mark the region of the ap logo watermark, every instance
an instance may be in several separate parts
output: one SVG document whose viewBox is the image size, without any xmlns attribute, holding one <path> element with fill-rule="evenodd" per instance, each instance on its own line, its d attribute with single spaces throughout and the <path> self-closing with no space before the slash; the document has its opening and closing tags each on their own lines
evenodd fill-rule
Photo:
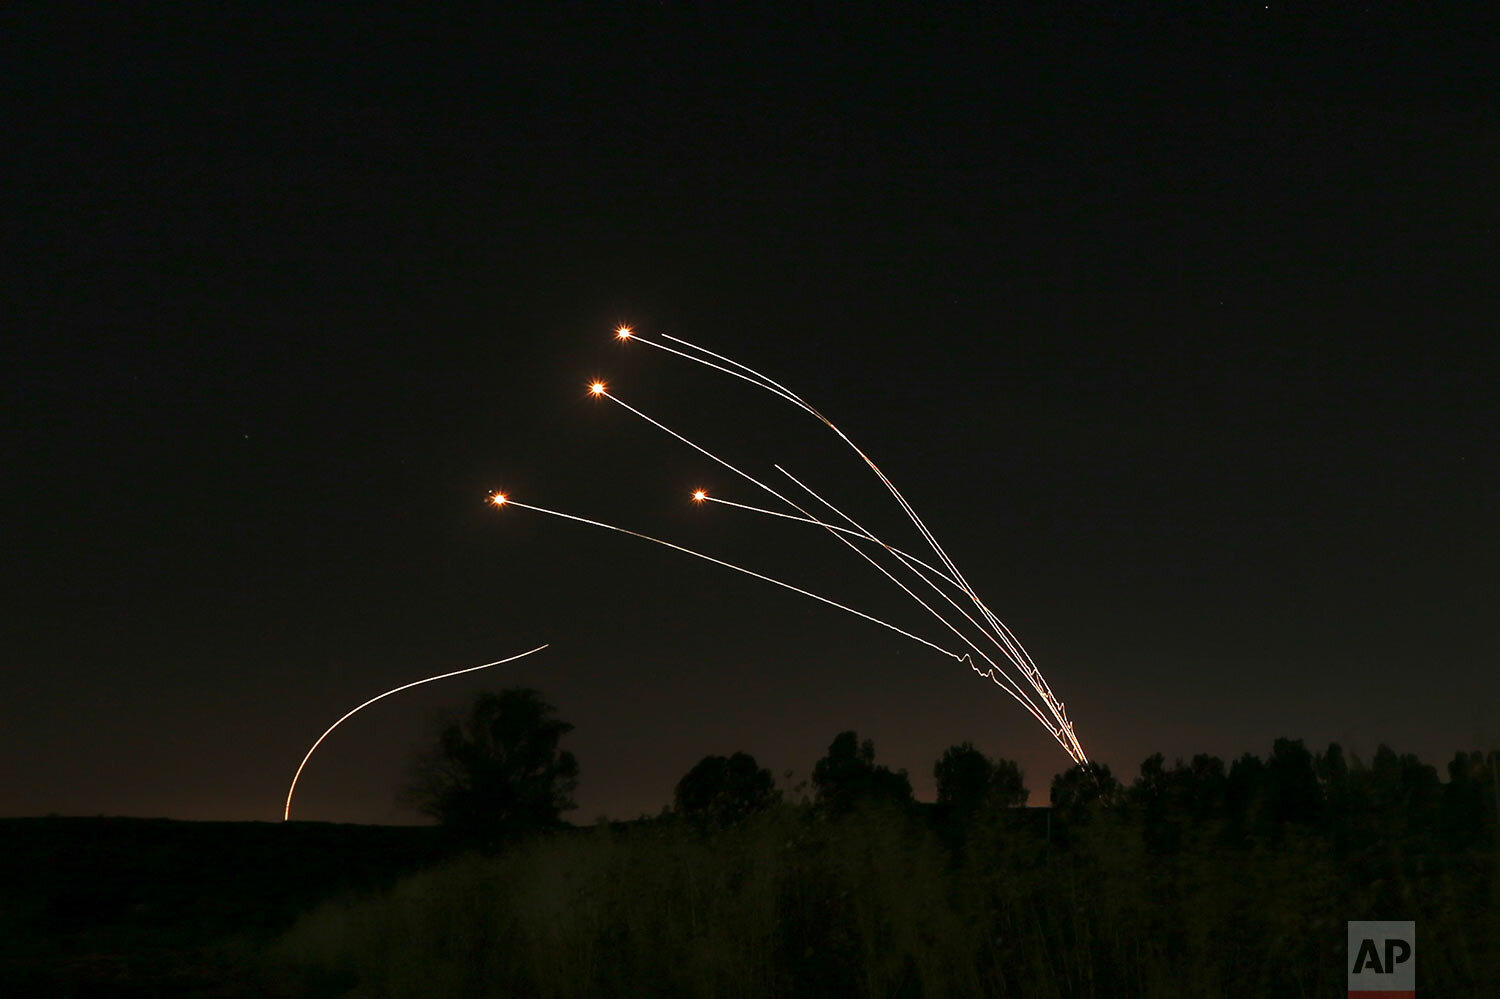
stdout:
<svg viewBox="0 0 1500 999">
<path fill-rule="evenodd" d="M 1349 921 L 1347 946 L 1348 999 L 1415 999 L 1416 964 L 1415 922 L 1411 921 Z"/>
</svg>

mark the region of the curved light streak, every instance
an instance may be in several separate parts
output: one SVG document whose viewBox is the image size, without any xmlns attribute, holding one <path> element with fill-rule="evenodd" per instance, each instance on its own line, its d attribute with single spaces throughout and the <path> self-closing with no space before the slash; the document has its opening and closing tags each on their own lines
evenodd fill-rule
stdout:
<svg viewBox="0 0 1500 999">
<path fill-rule="evenodd" d="M 964 657 L 941 647 L 930 641 L 874 616 L 813 592 L 775 578 L 656 537 L 592 519 L 519 502 L 507 496 L 503 505 L 532 511 L 620 533 L 651 542 L 776 585 L 845 611 L 886 628 L 929 647 L 961 662 Z"/>
<path fill-rule="evenodd" d="M 1012 664 L 1031 680 L 1030 671 L 1023 650 L 1017 651 L 1002 633 L 999 639 L 989 632 L 944 591 L 917 569 L 917 564 L 952 584 L 969 595 L 961 584 L 927 564 L 885 544 L 852 518 L 783 467 L 778 464 L 774 467 L 799 487 L 849 522 L 860 532 L 860 536 L 867 537 L 881 545 L 898 558 L 972 625 L 988 638 Z M 830 530 L 836 529 L 831 525 L 823 524 Z"/>
<path fill-rule="evenodd" d="M 765 483 L 614 395 L 601 388 L 595 394 L 601 395 L 755 485 L 795 509 L 811 522 L 828 528 L 831 534 L 886 577 L 953 633 L 971 650 L 989 664 L 989 669 L 982 669 L 970 659 L 969 664 L 976 672 L 986 676 L 1009 693 L 1042 723 L 1067 750 L 1067 745 L 1057 733 L 1057 726 L 1048 721 L 1017 681 L 1004 671 L 992 658 L 957 627 L 871 556 L 829 525 L 822 524 L 802 507 Z M 777 465 L 776 469 L 840 514 L 865 536 L 889 550 L 887 546 Z M 987 637 L 993 638 L 960 609 L 960 613 Z M 931 587 L 938 588 L 918 572 L 919 577 Z M 940 595 L 956 608 L 955 603 L 939 590 Z M 1025 667 L 1017 665 L 1025 676 Z"/>
<path fill-rule="evenodd" d="M 643 338 L 632 331 L 622 339 L 643 343 L 749 382 L 787 401 L 818 419 L 850 447 L 887 489 L 946 569 L 946 575 L 962 590 L 994 632 L 992 640 L 1009 648 L 1008 654 L 1046 705 L 1057 724 L 1044 723 L 1076 762 L 1087 762 L 1087 758 L 1066 715 L 1065 706 L 1055 696 L 1034 662 L 1014 634 L 983 602 L 906 498 L 868 455 L 829 419 L 791 390 L 749 366 L 678 337 L 661 333 L 662 338 L 695 352 L 691 353 Z M 847 514 L 834 510 L 847 520 Z"/>
<path fill-rule="evenodd" d="M 910 557 L 884 543 L 847 514 L 779 464 L 775 469 L 831 510 L 846 520 L 864 536 L 880 544 L 904 562 L 908 562 L 908 567 L 938 593 L 973 626 L 981 631 L 1036 687 L 1031 675 L 1035 670 L 1034 665 L 1030 665 L 1024 649 L 1019 649 L 1016 644 L 1007 638 L 1008 632 L 1001 632 L 999 638 L 987 631 L 943 591 L 919 572 L 908 561 Z M 956 586 L 973 600 L 973 595 L 960 583 L 923 562 L 911 559 Z M 1045 699 L 1048 694 L 1038 690 Z M 833 525 L 823 525 L 831 530 Z"/>
<path fill-rule="evenodd" d="M 386 691 L 364 702 L 341 717 L 328 728 L 313 744 L 299 765 L 290 785 L 284 808 L 284 822 L 289 820 L 290 809 L 296 784 L 309 760 L 320 744 L 343 722 L 362 709 L 388 696 L 423 684 L 512 662 L 547 648 L 548 643 L 528 651 L 500 660 L 421 679 Z"/>
</svg>

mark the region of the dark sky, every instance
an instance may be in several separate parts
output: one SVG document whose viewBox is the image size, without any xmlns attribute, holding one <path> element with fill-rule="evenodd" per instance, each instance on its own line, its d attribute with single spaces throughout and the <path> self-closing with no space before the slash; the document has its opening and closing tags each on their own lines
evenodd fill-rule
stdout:
<svg viewBox="0 0 1500 999">
<path fill-rule="evenodd" d="M 1148 753 L 1264 753 L 1279 735 L 1371 753 L 1382 740 L 1441 766 L 1454 750 L 1500 742 L 1495 612 L 1500 129 L 1494 23 L 1427 20 L 1429 13 L 1209 3 L 1185 13 L 911 10 L 713 14 L 667 6 L 544 7 L 494 20 L 206 5 L 198 14 L 67 21 L 41 5 L 4 14 L 3 348 L 4 660 L 0 680 L 0 812 L 276 819 L 294 766 L 320 731 L 356 703 L 397 684 L 553 643 L 529 661 L 401 693 L 359 714 L 324 743 L 297 789 L 300 818 L 414 822 L 393 797 L 441 717 L 483 689 L 525 682 L 558 706 L 583 769 L 575 821 L 655 812 L 702 755 L 744 750 L 799 782 L 838 731 L 853 727 L 931 798 L 931 762 L 959 740 L 1022 763 L 1036 803 L 1068 758 L 1018 706 L 950 659 L 865 621 L 647 543 L 483 502 L 486 491 L 656 534 L 806 586 L 951 645 L 940 626 L 845 549 L 812 529 L 686 501 L 689 488 L 760 504 L 752 489 L 619 408 L 585 398 L 587 378 L 760 475 L 780 460 L 902 548 L 920 543 L 873 477 L 826 430 L 767 395 L 646 347 L 613 343 L 615 323 L 682 336 L 767 371 L 830 415 L 893 478 L 1065 700 L 1086 750 L 1128 779 Z"/>
</svg>

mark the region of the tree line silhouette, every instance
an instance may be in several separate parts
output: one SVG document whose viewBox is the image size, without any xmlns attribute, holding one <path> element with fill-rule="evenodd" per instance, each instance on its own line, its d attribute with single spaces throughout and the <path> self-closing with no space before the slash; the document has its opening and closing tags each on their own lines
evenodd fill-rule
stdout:
<svg viewBox="0 0 1500 999">
<path fill-rule="evenodd" d="M 1169 854 L 1181 849 L 1186 829 L 1211 827 L 1221 845 L 1275 844 L 1296 831 L 1318 830 L 1340 856 L 1383 842 L 1431 854 L 1480 848 L 1494 839 L 1500 811 L 1500 752 L 1458 752 L 1448 764 L 1446 783 L 1433 766 L 1381 744 L 1368 763 L 1350 757 L 1337 742 L 1315 753 L 1299 739 L 1277 738 L 1265 759 L 1248 752 L 1229 763 L 1205 753 L 1169 765 L 1159 752 L 1145 759 L 1131 784 L 1123 784 L 1105 763 L 1076 765 L 1052 779 L 1049 798 L 1059 837 L 1101 815 L 1130 816 L 1152 854 Z M 478 696 L 465 718 L 446 725 L 435 748 L 420 759 L 406 799 L 469 845 L 491 849 L 565 825 L 561 814 L 573 808 L 580 764 L 559 742 L 572 728 L 535 689 L 514 688 Z M 947 748 L 933 766 L 938 798 L 930 805 L 916 802 L 907 772 L 876 763 L 874 743 L 849 731 L 838 733 L 812 769 L 810 807 L 834 817 L 865 808 L 882 808 L 924 815 L 952 833 L 990 813 L 1026 806 L 1030 795 L 1017 762 L 987 757 L 967 741 Z M 784 801 L 771 772 L 745 752 L 703 757 L 675 785 L 673 812 L 700 825 L 723 826 L 741 822 Z"/>
<path fill-rule="evenodd" d="M 303 986 L 340 980 L 385 995 L 687 995 L 832 997 L 1008 995 L 1110 999 L 1337 994 L 1345 985 L 1348 920 L 1415 920 L 1423 992 L 1459 996 L 1500 996 L 1500 753 L 1458 752 L 1442 778 L 1436 768 L 1383 746 L 1365 761 L 1333 744 L 1317 752 L 1296 739 L 1275 739 L 1268 756 L 1147 758 L 1127 780 L 1102 763 L 1072 768 L 1051 780 L 1045 807 L 1034 807 L 1019 766 L 961 742 L 933 761 L 936 801 L 916 802 L 907 772 L 879 763 L 872 740 L 838 732 L 804 784 L 784 788 L 747 752 L 705 756 L 677 781 L 671 806 L 655 817 L 575 828 L 562 821 L 578 782 L 579 763 L 559 745 L 570 728 L 535 690 L 482 695 L 467 716 L 448 727 L 419 767 L 412 798 L 468 849 L 379 897 L 329 904 L 301 919 L 277 951 Z"/>
</svg>

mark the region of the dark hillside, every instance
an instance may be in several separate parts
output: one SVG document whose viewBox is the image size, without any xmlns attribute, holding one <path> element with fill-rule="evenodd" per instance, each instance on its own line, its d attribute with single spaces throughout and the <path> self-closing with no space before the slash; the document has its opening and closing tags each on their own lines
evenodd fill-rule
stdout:
<svg viewBox="0 0 1500 999">
<path fill-rule="evenodd" d="M 386 827 L 308 823 L 223 823 L 101 817 L 0 819 L 0 995 L 254 995 L 260 987 L 229 967 L 224 940 L 249 951 L 289 924 L 298 911 L 330 896 L 376 889 L 439 858 L 445 852 L 439 829 L 424 827 Z"/>
</svg>

